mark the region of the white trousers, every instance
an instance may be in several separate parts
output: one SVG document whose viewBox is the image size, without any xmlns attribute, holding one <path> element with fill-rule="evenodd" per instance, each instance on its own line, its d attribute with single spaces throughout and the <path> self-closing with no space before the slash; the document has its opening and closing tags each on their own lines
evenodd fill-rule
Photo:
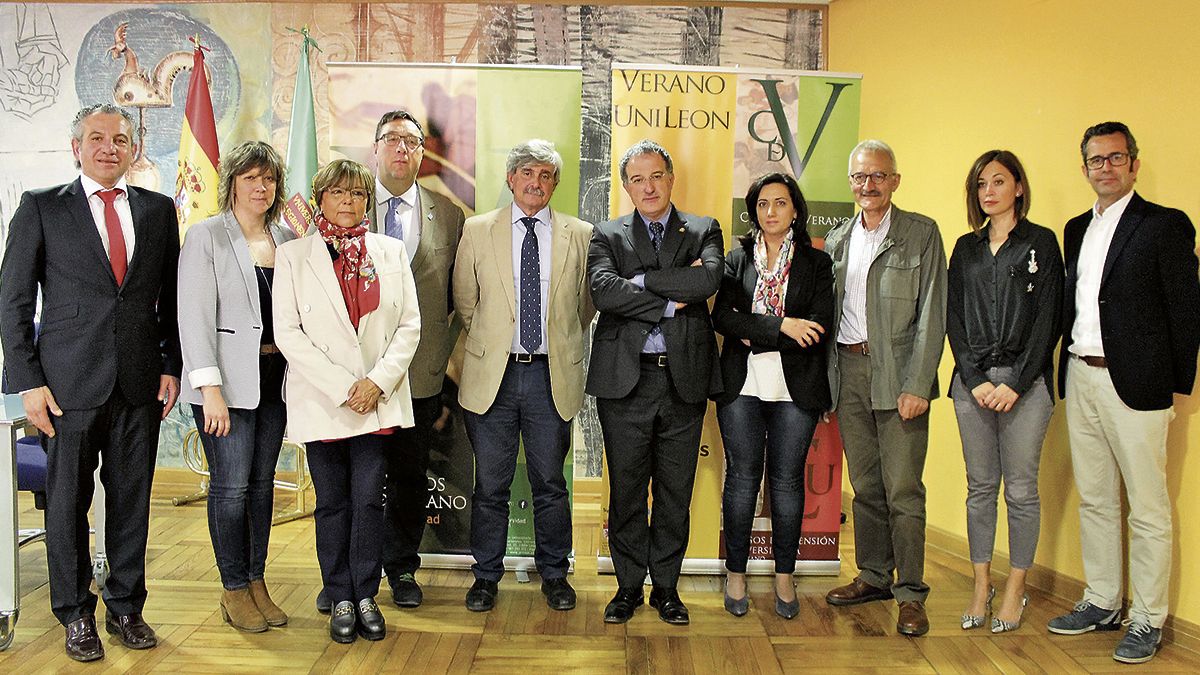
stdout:
<svg viewBox="0 0 1200 675">
<path fill-rule="evenodd" d="M 1150 411 L 1132 410 L 1119 399 L 1106 368 L 1093 367 L 1070 355 L 1067 378 L 1066 412 L 1074 476 L 1080 497 L 1081 549 L 1087 586 L 1083 599 L 1102 609 L 1118 609 L 1122 603 L 1121 484 L 1123 480 L 1129 505 L 1129 574 L 1132 598 L 1128 617 L 1161 629 L 1168 613 L 1168 588 L 1172 550 L 1171 508 L 1165 477 L 1167 431 L 1174 414 L 1173 408 Z"/>
</svg>

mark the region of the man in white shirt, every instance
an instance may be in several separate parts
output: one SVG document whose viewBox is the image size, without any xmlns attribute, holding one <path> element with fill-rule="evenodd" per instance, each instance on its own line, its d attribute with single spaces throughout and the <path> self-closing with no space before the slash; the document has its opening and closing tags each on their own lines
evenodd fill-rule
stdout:
<svg viewBox="0 0 1200 675">
<path fill-rule="evenodd" d="M 860 213 L 830 232 L 825 245 L 835 264 L 835 340 L 830 341 L 829 379 L 854 495 L 853 508 L 856 562 L 860 572 L 852 582 L 828 592 L 826 602 L 838 606 L 895 598 L 899 604 L 897 631 L 904 635 L 921 636 L 930 629 L 924 603 L 930 589 L 923 580 L 925 533 L 925 490 L 922 479 L 928 441 L 929 401 L 938 396 L 937 373 L 945 337 L 946 289 L 946 259 L 938 225 L 930 218 L 894 207 L 891 197 L 901 181 L 894 154 L 889 145 L 873 139 L 859 143 L 850 155 L 849 180 Z"/>
<path fill-rule="evenodd" d="M 1059 367 L 1059 387 L 1065 397 L 1068 428 L 1076 484 L 1080 495 L 1081 545 L 1087 588 L 1072 612 L 1049 621 L 1050 632 L 1072 635 L 1095 630 L 1117 630 L 1121 628 L 1122 582 L 1121 481 L 1125 486 L 1129 507 L 1129 575 L 1132 594 L 1128 631 L 1114 651 L 1114 660 L 1139 664 L 1155 656 L 1167 614 L 1172 542 L 1171 508 L 1166 485 L 1166 438 L 1173 411 L 1173 394 L 1191 394 L 1200 342 L 1200 287 L 1194 228 L 1185 213 L 1145 201 L 1133 189 L 1140 166 L 1137 144 L 1126 124 L 1107 122 L 1088 128 L 1081 144 L 1084 174 L 1098 197 L 1092 209 L 1070 220 L 1063 231 L 1066 268 L 1063 346 Z"/>
<path fill-rule="evenodd" d="M 98 598 L 90 591 L 91 573 L 87 514 L 94 490 L 93 473 L 103 456 L 100 477 L 106 488 L 106 550 L 110 572 L 103 590 L 107 629 L 131 650 L 155 647 L 157 636 L 141 617 L 146 598 L 145 565 L 150 495 L 158 444 L 159 422 L 172 408 L 179 391 L 181 360 L 176 319 L 176 277 L 180 238 L 173 202 L 166 196 L 126 184 L 125 175 L 137 151 L 130 114 L 112 104 L 97 104 L 81 109 L 73 122 L 71 147 L 81 176 L 69 184 L 25 192 L 12 220 L 0 275 L 0 322 L 8 393 L 20 392 L 28 420 L 38 428 L 47 456 L 46 543 L 52 611 L 66 629 L 66 652 L 73 660 L 92 661 L 105 656 L 93 619 Z M 40 330 L 35 337 L 34 316 L 40 290 L 42 301 Z"/>
</svg>

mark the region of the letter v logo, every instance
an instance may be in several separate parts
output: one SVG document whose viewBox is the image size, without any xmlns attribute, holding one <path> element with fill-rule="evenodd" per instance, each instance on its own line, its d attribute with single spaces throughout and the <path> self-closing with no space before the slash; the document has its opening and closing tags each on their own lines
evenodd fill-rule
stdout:
<svg viewBox="0 0 1200 675">
<path fill-rule="evenodd" d="M 748 131 L 752 138 L 773 147 L 782 142 L 784 152 L 796 178 L 799 179 L 812 156 L 836 105 L 841 93 L 851 83 L 841 83 L 831 82 L 827 83 L 832 88 L 824 110 L 810 140 L 806 151 L 801 158 L 777 89 L 780 80 L 766 79 L 752 79 L 761 85 L 770 107 L 770 113 L 774 119 L 781 137 L 773 140 L 768 140 L 760 138 L 754 129 L 756 117 L 768 111 L 758 111 L 751 115 L 748 125 Z"/>
</svg>

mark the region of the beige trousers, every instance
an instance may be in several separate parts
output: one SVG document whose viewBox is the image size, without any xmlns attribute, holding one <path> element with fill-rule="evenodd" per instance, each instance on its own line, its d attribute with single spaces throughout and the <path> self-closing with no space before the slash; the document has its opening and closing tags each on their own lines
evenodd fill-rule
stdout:
<svg viewBox="0 0 1200 675">
<path fill-rule="evenodd" d="M 1120 488 L 1123 480 L 1129 504 L 1129 574 L 1132 598 L 1129 618 L 1143 621 L 1161 629 L 1168 612 L 1168 587 L 1172 550 L 1171 508 L 1165 480 L 1167 431 L 1174 414 L 1173 408 L 1150 411 L 1132 410 L 1119 399 L 1107 369 L 1091 367 L 1072 355 L 1068 364 L 1066 410 L 1074 476 L 1080 497 L 1081 549 L 1087 585 L 1083 599 L 1104 609 L 1118 609 L 1122 603 L 1121 507 Z"/>
</svg>

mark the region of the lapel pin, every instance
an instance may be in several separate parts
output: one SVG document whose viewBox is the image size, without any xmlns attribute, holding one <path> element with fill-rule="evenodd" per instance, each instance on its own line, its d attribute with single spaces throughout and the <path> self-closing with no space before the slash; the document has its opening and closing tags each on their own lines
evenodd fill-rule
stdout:
<svg viewBox="0 0 1200 675">
<path fill-rule="evenodd" d="M 684 227 L 680 227 L 679 230 L 680 233 L 684 233 L 685 232 L 685 228 Z"/>
<path fill-rule="evenodd" d="M 432 212 L 428 213 L 427 212 L 426 219 L 430 221 L 434 220 L 433 219 L 433 215 Z"/>
</svg>

